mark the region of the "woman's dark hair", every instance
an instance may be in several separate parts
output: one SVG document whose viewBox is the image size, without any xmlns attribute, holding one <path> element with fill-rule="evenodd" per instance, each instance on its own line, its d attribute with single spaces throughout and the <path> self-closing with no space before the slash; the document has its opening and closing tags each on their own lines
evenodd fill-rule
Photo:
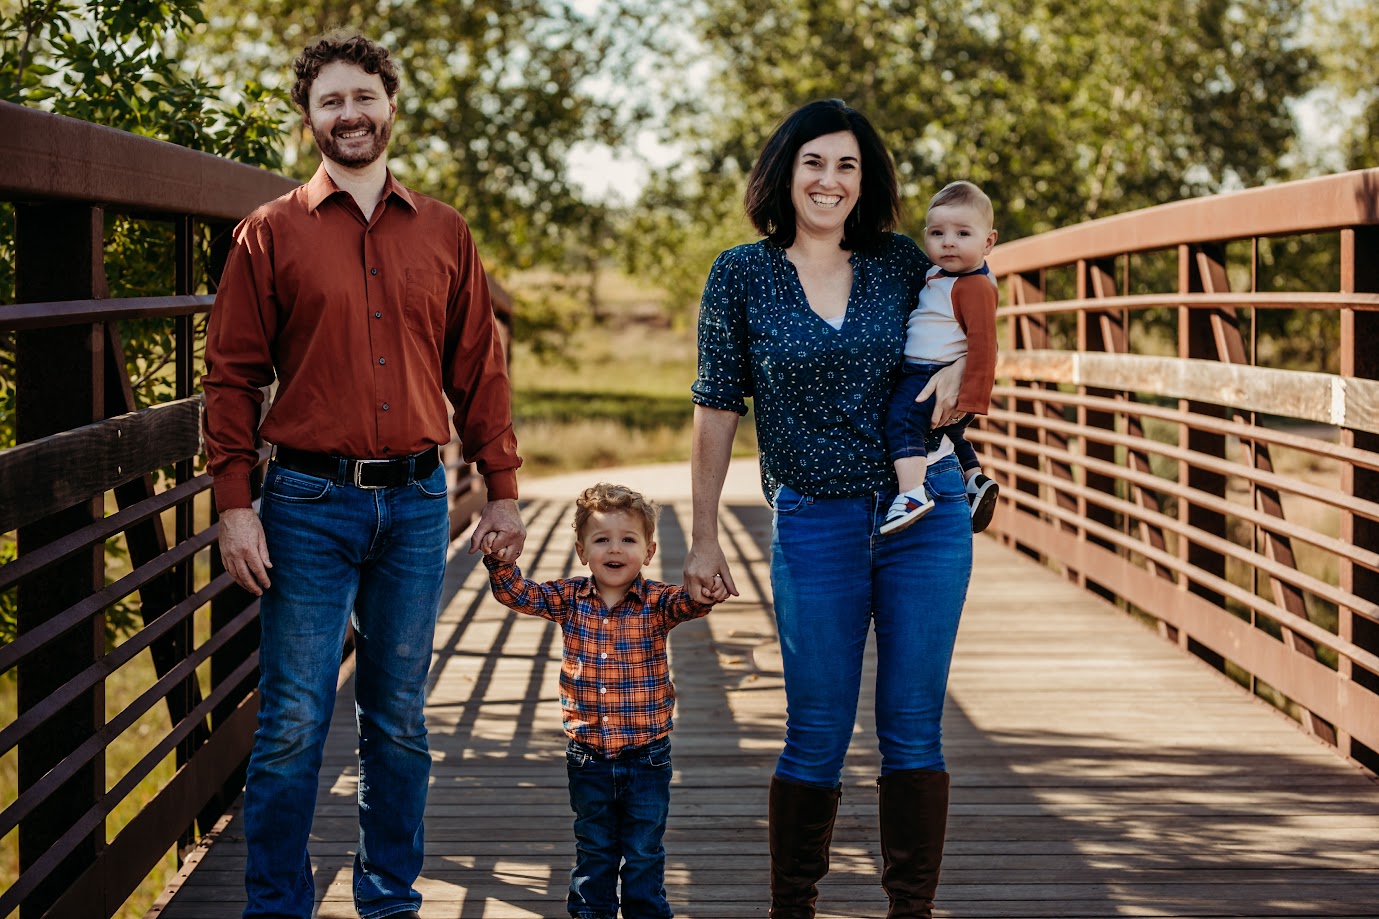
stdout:
<svg viewBox="0 0 1379 919">
<path fill-rule="evenodd" d="M 774 246 L 784 248 L 793 244 L 796 232 L 796 214 L 791 198 L 791 182 L 799 148 L 818 137 L 842 131 L 852 132 L 861 151 L 861 187 L 858 201 L 845 223 L 841 248 L 857 251 L 875 246 L 898 222 L 900 205 L 893 161 L 881 138 L 864 115 L 837 99 L 809 102 L 786 117 L 764 145 L 752 169 L 745 196 L 745 211 L 755 227 Z"/>
<path fill-rule="evenodd" d="M 304 112 L 308 112 L 310 88 L 324 66 L 338 61 L 357 65 L 367 73 L 380 75 L 386 95 L 391 99 L 396 95 L 400 82 L 399 75 L 387 49 L 359 34 L 338 30 L 323 35 L 304 48 L 292 64 L 296 80 L 291 89 L 291 99 Z"/>
</svg>

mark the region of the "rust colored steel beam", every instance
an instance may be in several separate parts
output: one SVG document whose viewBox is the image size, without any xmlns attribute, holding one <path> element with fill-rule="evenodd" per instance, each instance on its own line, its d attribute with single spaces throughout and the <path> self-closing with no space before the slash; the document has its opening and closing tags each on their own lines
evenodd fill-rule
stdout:
<svg viewBox="0 0 1379 919">
<path fill-rule="evenodd" d="M 0 330 L 20 330 L 61 327 L 84 323 L 109 322 L 119 320 L 175 317 L 209 312 L 215 298 L 211 295 L 77 300 L 0 306 Z"/>
<path fill-rule="evenodd" d="M 1001 307 L 998 312 L 1001 317 L 1041 314 L 1095 311 L 1100 312 L 1110 309 L 1138 310 L 1165 307 L 1211 308 L 1232 307 L 1267 309 L 1309 309 L 1332 310 L 1347 308 L 1365 312 L 1379 311 L 1379 294 L 1345 293 L 1253 293 L 1249 292 L 1185 293 L 1159 293 L 1057 300 L 1029 305 L 1009 305 Z"/>
<path fill-rule="evenodd" d="M 265 170 L 114 129 L 0 101 L 0 160 L 6 164 L 0 175 L 0 199 L 18 201 L 68 201 L 99 205 L 115 211 L 154 214 L 184 214 L 235 222 L 261 204 L 296 188 L 300 183 Z"/>
<path fill-rule="evenodd" d="M 1136 252 L 1173 249 L 1185 244 L 1320 232 L 1348 227 L 1379 224 L 1379 168 L 1350 172 L 1182 201 L 1078 224 L 997 246 L 987 260 L 993 273 L 1003 276 L 1035 271 L 1048 267 Z"/>
</svg>

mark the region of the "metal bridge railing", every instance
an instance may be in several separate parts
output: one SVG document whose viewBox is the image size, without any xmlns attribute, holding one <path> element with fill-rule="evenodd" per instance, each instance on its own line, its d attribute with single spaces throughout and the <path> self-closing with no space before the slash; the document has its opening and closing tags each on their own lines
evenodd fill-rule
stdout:
<svg viewBox="0 0 1379 919">
<path fill-rule="evenodd" d="M 1163 634 L 1294 716 L 1313 734 L 1373 772 L 1379 765 L 1379 170 L 1367 170 L 1175 203 L 1070 227 L 996 247 L 989 262 L 1003 283 L 1002 346 L 992 412 L 973 433 L 1002 488 L 1003 508 L 992 527 L 1003 541 L 1064 571 L 1069 578 L 1157 624 Z M 1318 366 L 1272 366 L 1282 327 L 1266 311 L 1309 311 L 1330 346 Z"/>
</svg>

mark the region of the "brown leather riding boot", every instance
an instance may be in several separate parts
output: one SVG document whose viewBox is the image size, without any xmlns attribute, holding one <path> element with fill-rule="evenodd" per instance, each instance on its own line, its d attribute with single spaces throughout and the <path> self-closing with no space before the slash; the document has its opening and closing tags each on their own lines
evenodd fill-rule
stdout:
<svg viewBox="0 0 1379 919">
<path fill-rule="evenodd" d="M 841 793 L 839 789 L 826 789 L 785 780 L 773 776 L 769 787 L 768 828 L 771 862 L 771 919 L 814 919 L 817 883 L 828 871 L 831 839 Z"/>
<path fill-rule="evenodd" d="M 882 884 L 890 900 L 887 919 L 932 919 L 935 893 L 938 885 L 945 837 L 949 797 L 950 777 L 946 771 L 912 770 L 882 776 L 878 780 L 881 846 L 883 857 Z"/>
</svg>

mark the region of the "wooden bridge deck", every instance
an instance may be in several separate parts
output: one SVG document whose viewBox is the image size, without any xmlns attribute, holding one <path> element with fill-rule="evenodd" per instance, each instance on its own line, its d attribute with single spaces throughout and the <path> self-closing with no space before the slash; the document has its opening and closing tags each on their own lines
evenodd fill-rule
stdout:
<svg viewBox="0 0 1379 919">
<path fill-rule="evenodd" d="M 938 915 L 952 917 L 1379 917 L 1379 786 L 1202 664 L 1178 652 L 1135 621 L 991 540 L 982 539 L 953 671 L 944 734 L 955 789 Z M 454 559 L 437 640 L 428 715 L 434 759 L 422 892 L 426 918 L 561 917 L 572 846 L 557 698 L 560 635 L 545 621 L 510 614 L 490 598 L 482 566 L 461 551 Z M 749 465 L 731 476 L 725 524 L 743 597 L 672 633 L 672 654 L 679 704 L 673 741 L 676 771 L 668 836 L 668 889 L 678 917 L 724 919 L 767 915 L 765 792 L 783 732 L 783 701 L 765 565 L 770 522 Z M 864 698 L 834 844 L 833 871 L 821 886 L 820 916 L 865 919 L 886 913 L 879 880 L 870 699 Z M 313 838 L 322 919 L 352 916 L 350 874 L 356 824 L 352 708 L 346 684 L 327 753 Z M 233 814 L 150 914 L 167 919 L 210 919 L 240 915 L 244 847 Z M 573 567 L 572 496 L 600 475 L 524 484 L 530 533 L 523 569 L 540 578 L 562 576 Z M 688 524 L 687 472 L 680 467 L 602 476 L 642 487 L 667 503 L 652 575 L 678 580 Z"/>
</svg>

